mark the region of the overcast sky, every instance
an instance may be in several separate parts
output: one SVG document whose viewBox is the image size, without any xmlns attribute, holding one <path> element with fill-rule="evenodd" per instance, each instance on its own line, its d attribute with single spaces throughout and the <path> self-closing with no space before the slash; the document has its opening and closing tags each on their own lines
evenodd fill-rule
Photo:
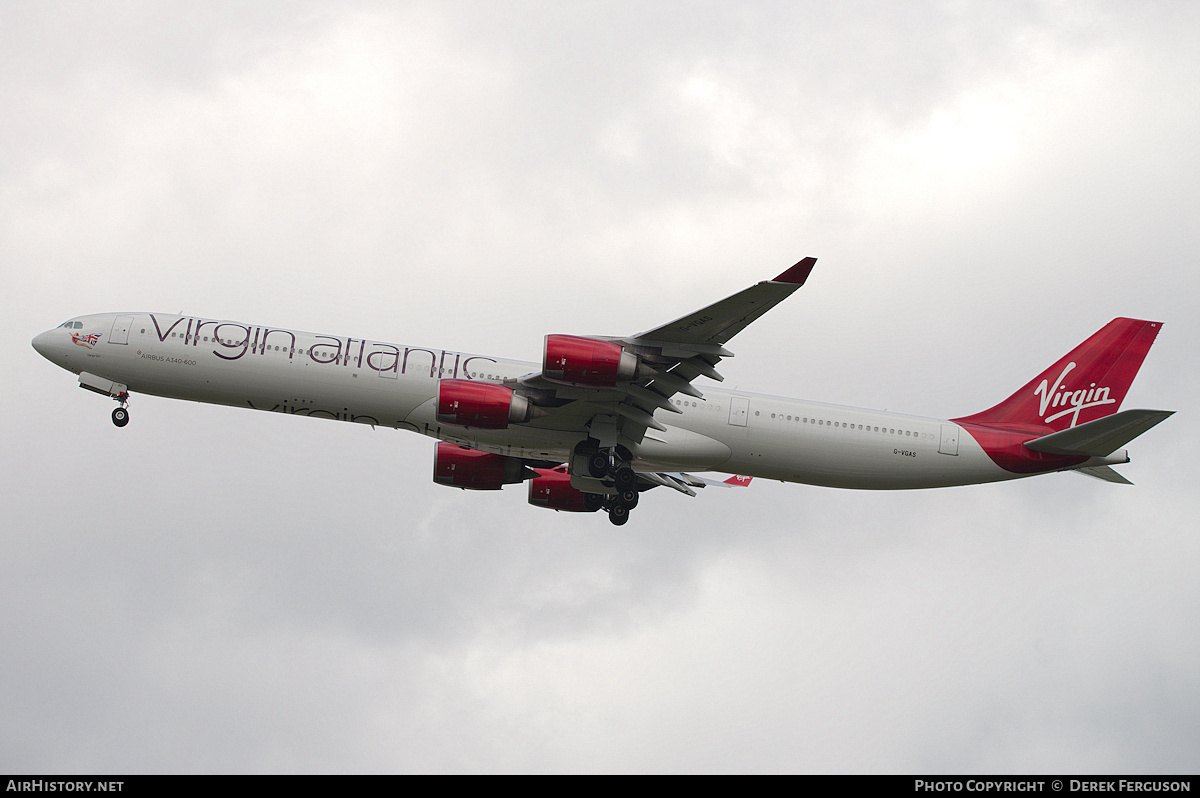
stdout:
<svg viewBox="0 0 1200 798">
<path fill-rule="evenodd" d="M 0 772 L 534 771 L 1195 772 L 1200 768 L 1200 466 L 1197 459 L 1200 209 L 1200 10 L 1191 2 L 633 3 L 93 3 L 0 1 L 0 267 L 4 288 L 0 363 L 13 379 L 1 427 L 5 520 L 0 552 Z M 1130 488 L 1066 474 L 960 489 L 868 493 L 755 481 L 748 489 L 646 494 L 628 525 L 528 506 L 523 485 L 480 494 L 432 484 L 433 441 L 410 433 L 134 396 L 128 428 L 112 427 L 111 406 L 30 349 L 30 338 L 76 314 L 130 310 L 185 313 L 536 360 L 546 332 L 627 335 L 662 323 L 775 274 L 807 254 L 820 258 L 808 285 L 733 341 L 726 383 L 745 389 L 947 418 L 996 403 L 1116 315 L 1166 322 L 1124 405 L 1180 411 L 1131 445 Z"/>
</svg>

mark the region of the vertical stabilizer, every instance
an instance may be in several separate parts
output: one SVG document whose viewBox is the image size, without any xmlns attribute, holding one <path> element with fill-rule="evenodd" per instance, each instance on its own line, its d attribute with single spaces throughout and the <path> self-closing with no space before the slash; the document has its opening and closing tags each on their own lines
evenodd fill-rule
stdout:
<svg viewBox="0 0 1200 798">
<path fill-rule="evenodd" d="M 1051 431 L 1059 431 L 1109 415 L 1117 411 L 1162 325 L 1157 322 L 1117 317 L 1001 403 L 985 411 L 953 420 L 957 422 L 1014 429 L 1047 428 Z"/>
</svg>

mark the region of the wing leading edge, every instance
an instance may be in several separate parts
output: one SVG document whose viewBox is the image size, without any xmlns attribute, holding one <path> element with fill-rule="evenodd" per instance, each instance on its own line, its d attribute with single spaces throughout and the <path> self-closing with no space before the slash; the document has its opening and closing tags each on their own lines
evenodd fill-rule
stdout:
<svg viewBox="0 0 1200 798">
<path fill-rule="evenodd" d="M 691 348 L 714 351 L 786 298 L 804 284 L 816 263 L 816 258 L 806 257 L 773 279 L 761 282 L 704 308 L 656 328 L 638 334 L 624 340 L 632 344 L 687 352 Z M 727 352 L 722 352 L 719 356 L 732 356 Z"/>
</svg>

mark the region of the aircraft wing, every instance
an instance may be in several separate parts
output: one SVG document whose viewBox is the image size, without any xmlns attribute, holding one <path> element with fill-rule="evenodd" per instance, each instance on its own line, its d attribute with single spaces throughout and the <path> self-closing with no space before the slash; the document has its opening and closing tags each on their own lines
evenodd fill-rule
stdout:
<svg viewBox="0 0 1200 798">
<path fill-rule="evenodd" d="M 658 485 L 668 487 L 691 496 L 696 496 L 694 488 L 703 488 L 709 486 L 726 488 L 733 487 L 744 487 L 750 484 L 751 477 L 738 475 L 722 481 L 715 480 L 686 473 L 676 472 L 643 472 L 639 475 L 646 481 Z"/>
<path fill-rule="evenodd" d="M 655 411 L 682 412 L 670 399 L 679 392 L 702 400 L 703 393 L 691 383 L 701 375 L 723 382 L 716 366 L 722 358 L 733 356 L 723 345 L 805 283 L 817 260 L 808 256 L 771 280 L 763 281 L 727 298 L 668 323 L 628 337 L 595 338 L 590 340 L 619 344 L 623 351 L 637 355 L 639 366 L 633 379 L 605 387 L 566 385 L 548 379 L 541 372 L 528 375 L 518 380 L 548 412 L 537 423 L 553 427 L 573 416 L 603 448 L 641 443 L 647 428 L 666 429 L 654 416 Z"/>
<path fill-rule="evenodd" d="M 723 300 L 661 326 L 638 334 L 625 340 L 637 345 L 656 346 L 668 351 L 691 352 L 719 352 L 720 346 L 802 286 L 814 267 L 816 259 L 808 256 L 773 279 L 761 282 Z M 720 351 L 720 356 L 729 357 L 731 353 Z"/>
</svg>

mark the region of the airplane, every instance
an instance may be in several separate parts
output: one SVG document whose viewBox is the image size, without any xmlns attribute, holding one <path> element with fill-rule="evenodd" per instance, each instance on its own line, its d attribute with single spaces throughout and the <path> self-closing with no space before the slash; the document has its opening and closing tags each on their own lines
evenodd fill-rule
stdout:
<svg viewBox="0 0 1200 798">
<path fill-rule="evenodd" d="M 1124 445 L 1171 415 L 1172 411 L 1119 408 L 1162 323 L 1126 318 L 1114 319 L 1002 402 L 981 412 L 948 420 L 914 416 L 696 385 L 698 377 L 723 381 L 715 366 L 733 354 L 724 347 L 734 336 L 805 284 L 817 260 L 808 256 L 777 276 L 673 321 L 627 337 L 546 334 L 541 364 L 186 315 L 155 313 L 110 313 L 78 316 L 33 338 L 34 350 L 77 376 L 79 386 L 117 400 L 111 421 L 126 426 L 131 392 L 408 430 L 436 438 L 433 481 L 470 490 L 492 490 L 527 481 L 530 504 L 559 511 L 606 512 L 612 524 L 623 525 L 645 491 L 662 486 L 694 497 L 705 486 L 744 486 L 751 477 L 851 489 L 911 489 L 986 483 L 1068 470 L 1115 483 L 1132 484 L 1111 467 L 1130 461 Z M 722 482 L 692 472 L 734 474 Z"/>
</svg>

